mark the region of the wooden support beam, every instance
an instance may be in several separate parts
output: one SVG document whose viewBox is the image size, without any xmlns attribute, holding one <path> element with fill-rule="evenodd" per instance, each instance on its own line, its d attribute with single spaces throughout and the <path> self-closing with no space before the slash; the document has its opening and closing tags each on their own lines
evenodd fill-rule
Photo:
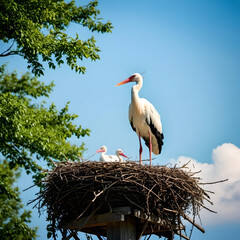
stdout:
<svg viewBox="0 0 240 240">
<path fill-rule="evenodd" d="M 95 215 L 94 215 L 85 223 L 84 228 L 88 228 L 98 226 L 105 225 L 114 222 L 123 222 L 124 220 L 124 214 L 120 213 L 105 213 L 107 214 Z M 66 229 L 77 229 L 80 225 L 81 227 L 82 223 L 86 221 L 87 217 L 85 217 L 80 219 L 79 219 L 71 221 L 71 222 L 64 225 L 63 227 Z"/>
<path fill-rule="evenodd" d="M 180 229 L 175 224 L 171 224 L 171 225 L 164 220 L 163 220 L 159 217 L 156 216 L 152 214 L 150 214 L 150 216 L 146 214 L 139 210 L 135 209 L 133 213 L 134 216 L 142 220 L 144 220 L 150 223 L 157 225 L 159 225 L 165 228 L 174 230 L 182 230 L 186 228 L 185 227 L 181 225 L 180 228 Z"/>
<path fill-rule="evenodd" d="M 133 213 L 135 217 L 139 218 L 143 220 L 147 220 L 149 222 L 157 224 L 162 224 L 160 223 L 164 224 L 164 223 L 160 218 L 153 215 L 149 216 L 141 211 L 136 209 L 135 209 Z"/>
<path fill-rule="evenodd" d="M 175 224 L 171 224 L 152 214 L 147 214 L 142 211 L 135 209 L 133 210 L 129 207 L 119 207 L 117 208 L 113 208 L 111 212 L 103 214 L 95 215 L 90 215 L 87 217 L 81 217 L 80 219 L 76 219 L 64 225 L 63 228 L 72 230 L 81 231 L 92 234 L 98 235 L 98 237 L 103 236 L 107 236 L 107 239 L 116 240 L 125 240 L 123 239 L 139 240 L 143 235 L 154 234 L 165 236 L 168 232 L 172 233 L 173 232 L 181 235 L 182 238 L 189 239 L 185 236 L 178 230 L 182 230 L 186 227 L 182 226 L 179 226 Z"/>
<path fill-rule="evenodd" d="M 118 208 L 114 208 L 113 207 L 112 212 L 117 213 L 121 213 L 125 215 L 130 215 L 131 213 L 131 207 L 116 207 Z"/>
<path fill-rule="evenodd" d="M 136 218 L 129 216 L 125 216 L 125 221 L 121 222 L 109 223 L 107 226 L 107 239 L 110 240 L 136 240 Z"/>
</svg>

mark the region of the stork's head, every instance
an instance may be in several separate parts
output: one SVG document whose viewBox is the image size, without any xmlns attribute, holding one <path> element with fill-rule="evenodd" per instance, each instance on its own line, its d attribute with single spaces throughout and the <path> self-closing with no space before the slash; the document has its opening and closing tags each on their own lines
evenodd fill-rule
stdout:
<svg viewBox="0 0 240 240">
<path fill-rule="evenodd" d="M 107 152 L 107 147 L 106 146 L 102 146 L 101 148 L 96 151 L 98 153 L 103 152 Z"/>
<path fill-rule="evenodd" d="M 138 83 L 143 80 L 143 78 L 139 73 L 135 73 L 130 76 L 130 77 L 123 81 L 117 84 L 116 86 L 119 86 L 130 82 L 134 82 Z"/>
<path fill-rule="evenodd" d="M 123 152 L 121 149 L 119 149 L 116 151 L 116 155 L 120 156 L 118 155 L 120 155 L 126 158 L 128 158 Z"/>
</svg>

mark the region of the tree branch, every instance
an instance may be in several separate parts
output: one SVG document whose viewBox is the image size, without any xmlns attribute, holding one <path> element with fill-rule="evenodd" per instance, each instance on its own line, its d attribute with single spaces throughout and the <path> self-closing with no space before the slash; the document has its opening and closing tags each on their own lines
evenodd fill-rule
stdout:
<svg viewBox="0 0 240 240">
<path fill-rule="evenodd" d="M 15 41 L 14 39 L 11 45 L 7 50 L 3 51 L 0 55 L 0 57 L 3 57 L 11 55 L 18 54 L 18 51 L 9 51 L 13 46 Z"/>
<path fill-rule="evenodd" d="M 19 51 L 11 51 L 5 54 L 4 53 L 8 50 L 4 51 L 4 52 L 0 54 L 0 57 L 5 57 L 11 55 L 19 55 Z"/>
</svg>

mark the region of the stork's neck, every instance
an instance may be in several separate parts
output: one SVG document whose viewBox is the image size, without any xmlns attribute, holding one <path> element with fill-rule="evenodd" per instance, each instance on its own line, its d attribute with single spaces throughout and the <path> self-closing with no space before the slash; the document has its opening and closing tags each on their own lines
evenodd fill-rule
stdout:
<svg viewBox="0 0 240 240">
<path fill-rule="evenodd" d="M 119 153 L 120 152 L 116 152 L 116 154 L 119 160 L 119 162 L 123 162 L 123 160 Z"/>
<path fill-rule="evenodd" d="M 139 95 L 138 94 L 141 88 L 142 88 L 143 82 L 141 78 L 140 80 L 135 83 L 137 84 L 132 87 L 131 96 L 132 103 L 137 103 L 139 99 Z"/>
<path fill-rule="evenodd" d="M 119 154 L 118 159 L 119 157 L 119 162 L 123 162 L 123 159 Z"/>
</svg>

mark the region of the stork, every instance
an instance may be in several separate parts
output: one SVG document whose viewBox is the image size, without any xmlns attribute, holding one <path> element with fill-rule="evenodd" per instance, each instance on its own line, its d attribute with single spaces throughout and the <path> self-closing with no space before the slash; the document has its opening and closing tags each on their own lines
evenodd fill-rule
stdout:
<svg viewBox="0 0 240 240">
<path fill-rule="evenodd" d="M 152 151 L 156 155 L 160 154 L 162 149 L 163 141 L 164 136 L 162 132 L 162 125 L 159 113 L 156 110 L 152 104 L 148 100 L 139 97 L 139 92 L 142 87 L 143 83 L 143 78 L 139 73 L 135 73 L 125 80 L 115 85 L 118 86 L 131 82 L 137 82 L 132 88 L 131 93 L 131 102 L 129 106 L 129 121 L 133 130 L 137 133 L 139 140 L 140 147 L 139 152 L 140 157 L 139 161 L 141 166 L 142 162 L 142 152 L 143 150 L 141 142 L 142 137 L 146 145 L 149 149 L 150 163 L 151 166 L 152 156 Z"/>
<path fill-rule="evenodd" d="M 121 156 L 123 156 L 127 158 L 128 158 L 123 152 L 121 149 L 119 149 L 116 151 L 116 155 L 106 155 L 107 149 L 107 147 L 106 146 L 102 146 L 102 147 L 95 152 L 99 153 L 101 152 L 101 154 L 100 161 L 107 162 L 124 162 L 124 161 Z"/>
<path fill-rule="evenodd" d="M 124 158 L 128 158 L 123 152 L 121 149 L 118 149 L 116 152 L 116 154 L 119 160 L 119 162 L 125 162 L 125 160 L 120 156 L 126 157 Z"/>
</svg>

